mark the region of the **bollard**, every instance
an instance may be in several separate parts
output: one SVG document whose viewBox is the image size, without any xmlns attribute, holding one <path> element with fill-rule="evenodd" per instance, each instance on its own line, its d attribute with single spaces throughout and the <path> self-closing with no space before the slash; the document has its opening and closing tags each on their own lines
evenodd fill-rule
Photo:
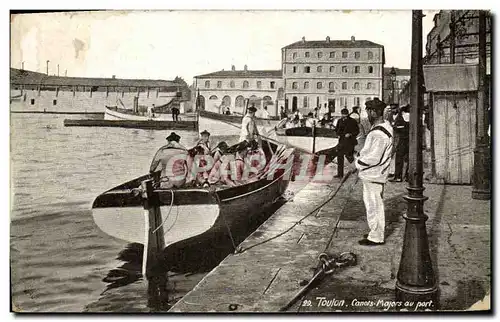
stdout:
<svg viewBox="0 0 500 322">
<path fill-rule="evenodd" d="M 142 269 L 142 274 L 148 281 L 148 306 L 155 309 L 164 309 L 168 303 L 168 295 L 166 287 L 168 281 L 166 269 L 161 264 L 161 257 L 165 248 L 164 231 L 162 226 L 161 228 L 162 221 L 158 193 L 154 191 L 153 184 L 153 179 L 142 181 L 141 185 L 143 193 L 142 194 L 144 210 L 145 234 Z M 157 227 L 157 231 L 153 233 Z"/>
</svg>

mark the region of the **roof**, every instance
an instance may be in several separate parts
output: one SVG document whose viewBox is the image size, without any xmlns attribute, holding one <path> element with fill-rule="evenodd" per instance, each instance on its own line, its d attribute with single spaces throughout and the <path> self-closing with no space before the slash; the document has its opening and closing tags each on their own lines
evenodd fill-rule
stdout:
<svg viewBox="0 0 500 322">
<path fill-rule="evenodd" d="M 383 48 L 383 46 L 374 42 L 366 40 L 332 40 L 328 41 L 324 40 L 320 40 L 304 41 L 302 40 L 291 44 L 284 47 L 284 49 L 303 48 Z"/>
<path fill-rule="evenodd" d="M 11 68 L 11 84 L 28 85 L 32 84 L 54 86 L 101 86 L 136 87 L 177 87 L 182 85 L 172 82 L 174 81 L 160 80 L 134 79 L 100 78 L 68 77 L 50 76 L 40 73 L 26 70 L 22 70 Z"/>
<path fill-rule="evenodd" d="M 195 78 L 282 78 L 282 70 L 230 70 L 226 71 L 222 70 L 223 71 L 219 71 L 211 73 L 195 76 Z"/>
<path fill-rule="evenodd" d="M 411 74 L 411 69 L 408 69 L 394 68 L 397 76 L 410 76 Z M 384 67 L 384 75 L 389 75 L 391 71 L 392 67 Z"/>
</svg>

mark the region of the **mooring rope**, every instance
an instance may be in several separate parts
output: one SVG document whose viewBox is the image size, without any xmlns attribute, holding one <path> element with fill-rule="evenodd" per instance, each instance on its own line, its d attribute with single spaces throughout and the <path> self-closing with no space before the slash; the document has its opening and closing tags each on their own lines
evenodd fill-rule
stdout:
<svg viewBox="0 0 500 322">
<path fill-rule="evenodd" d="M 153 234 L 155 233 L 165 224 L 169 217 L 172 209 L 173 207 L 174 198 L 174 194 L 173 190 L 169 190 L 171 193 L 171 201 L 168 214 L 167 215 L 163 222 L 152 232 Z"/>
<path fill-rule="evenodd" d="M 351 175 L 352 171 L 349 171 L 342 179 L 339 185 L 335 191 L 323 202 L 296 222 L 291 226 L 285 230 L 274 236 L 270 238 L 245 248 L 238 248 L 234 253 L 242 253 L 248 250 L 266 243 L 282 236 L 290 231 L 299 224 L 300 224 L 307 218 L 313 214 L 320 210 L 335 197 L 340 189 L 346 181 L 349 176 Z M 336 228 L 340 219 L 340 215 L 336 224 Z M 356 180 L 355 184 L 358 181 Z"/>
</svg>

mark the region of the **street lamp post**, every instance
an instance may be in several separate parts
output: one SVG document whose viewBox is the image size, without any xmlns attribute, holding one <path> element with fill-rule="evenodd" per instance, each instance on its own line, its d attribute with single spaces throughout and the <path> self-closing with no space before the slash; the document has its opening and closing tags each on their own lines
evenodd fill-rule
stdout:
<svg viewBox="0 0 500 322">
<path fill-rule="evenodd" d="M 46 74 L 49 75 L 49 62 L 51 61 L 47 60 L 46 63 Z"/>
<path fill-rule="evenodd" d="M 394 67 L 392 67 L 389 74 L 390 76 L 392 92 L 392 96 L 391 103 L 394 104 L 395 102 L 395 85 L 396 77 L 397 75 Z"/>
<path fill-rule="evenodd" d="M 408 195 L 404 197 L 407 202 L 407 212 L 403 216 L 406 222 L 402 253 L 397 279 L 395 293 L 397 301 L 426 302 L 435 310 L 438 306 L 438 289 L 429 252 L 429 246 L 425 223 L 428 217 L 424 213 L 424 203 L 427 198 L 423 194 L 424 189 L 423 184 L 422 130 L 421 117 L 423 108 L 422 47 L 422 10 L 412 10 L 412 45 L 411 68 L 410 130 L 409 149 L 409 174 Z"/>
</svg>

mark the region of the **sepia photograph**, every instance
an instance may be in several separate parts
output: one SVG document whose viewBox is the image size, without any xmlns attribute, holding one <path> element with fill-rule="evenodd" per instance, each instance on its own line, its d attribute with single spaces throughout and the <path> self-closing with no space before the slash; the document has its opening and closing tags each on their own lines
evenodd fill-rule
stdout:
<svg viewBox="0 0 500 322">
<path fill-rule="evenodd" d="M 493 10 L 402 10 L 264 9 L 193 10 L 90 10 L 58 11 L 10 10 L 9 107 L 10 152 L 9 235 L 10 312 L 20 316 L 26 313 L 160 313 L 164 314 L 211 313 L 267 313 L 296 314 L 492 312 L 492 139 Z"/>
</svg>

